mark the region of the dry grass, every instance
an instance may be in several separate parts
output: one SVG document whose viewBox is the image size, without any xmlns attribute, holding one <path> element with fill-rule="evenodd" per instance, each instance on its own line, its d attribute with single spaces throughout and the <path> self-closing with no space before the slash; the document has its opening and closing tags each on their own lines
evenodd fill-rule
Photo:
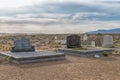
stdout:
<svg viewBox="0 0 120 80">
<path fill-rule="evenodd" d="M 6 35 L 0 36 L 0 51 L 9 51 L 13 45 L 13 39 L 14 37 L 21 38 L 19 37 L 24 38 L 30 38 L 31 42 L 32 45 L 36 47 L 34 48 L 40 49 L 38 50 L 42 50 L 42 47 L 47 47 L 45 48 L 50 47 L 47 49 L 51 48 L 49 49 L 56 48 L 62 48 L 63 45 L 59 44 L 60 43 L 56 44 L 55 41 L 54 37 L 57 36 L 58 40 L 61 40 L 66 39 L 67 34 L 51 34 L 53 35 L 46 34 L 42 34 L 36 35 L 38 34 L 34 35 L 28 35 L 24 34 L 20 35 L 13 35 L 15 36 L 8 34 L 4 34 Z M 96 46 L 102 46 L 103 38 L 104 35 L 98 34 L 93 35 L 95 34 L 90 34 L 92 35 L 88 35 L 88 40 L 89 38 L 88 45 L 86 46 L 90 47 L 91 43 L 91 41 L 96 41 Z M 114 46 L 118 48 L 120 48 L 120 36 L 119 36 L 120 34 L 112 34 L 112 35 L 114 39 Z M 83 34 L 77 34 L 81 36 L 81 43 L 83 39 L 82 40 L 83 36 Z M 49 40 L 49 41 L 47 44 L 46 41 L 47 41 Z"/>
</svg>

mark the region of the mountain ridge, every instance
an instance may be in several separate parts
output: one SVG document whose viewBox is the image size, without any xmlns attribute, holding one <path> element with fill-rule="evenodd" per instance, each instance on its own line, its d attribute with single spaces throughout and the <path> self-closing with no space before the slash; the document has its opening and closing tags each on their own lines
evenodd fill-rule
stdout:
<svg viewBox="0 0 120 80">
<path fill-rule="evenodd" d="M 92 31 L 86 33 L 88 34 L 98 34 L 99 33 L 108 34 L 113 33 L 111 34 L 120 33 L 120 28 L 115 28 L 113 29 L 108 30 L 102 29 L 100 29 L 96 31 Z"/>
</svg>

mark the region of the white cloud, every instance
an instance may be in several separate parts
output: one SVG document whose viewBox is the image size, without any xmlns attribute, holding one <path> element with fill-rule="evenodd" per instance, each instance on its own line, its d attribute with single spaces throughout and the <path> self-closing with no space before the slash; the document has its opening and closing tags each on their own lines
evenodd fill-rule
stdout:
<svg viewBox="0 0 120 80">
<path fill-rule="evenodd" d="M 46 0 L 23 0 L 25 1 L 21 0 L 0 0 L 0 8 L 13 8 L 25 6 L 31 5 L 39 2 L 44 2 Z"/>
<path fill-rule="evenodd" d="M 119 28 L 120 23 L 120 19 L 116 18 L 119 17 L 120 17 L 120 13 L 119 9 L 120 7 L 119 3 L 118 3 L 114 1 L 115 3 L 108 2 L 107 0 L 83 0 L 50 0 L 52 1 L 46 0 L 24 0 L 26 1 L 18 0 L 10 0 L 14 2 L 9 2 L 8 0 L 4 0 L 4 1 L 1 0 L 0 3 L 1 12 L 0 15 L 0 32 L 27 32 L 32 33 L 30 32 L 41 33 L 72 33 L 85 32 L 100 29 L 104 29 Z M 112 18 L 111 21 L 107 19 Z"/>
<path fill-rule="evenodd" d="M 0 32 L 13 33 L 17 32 L 18 33 L 81 33 L 85 32 L 92 31 L 99 29 L 107 29 L 118 28 L 120 24 L 120 21 L 102 21 L 90 20 L 86 20 L 78 21 L 77 24 L 75 20 L 63 19 L 43 19 L 29 18 L 21 19 L 23 18 L 18 19 L 10 18 L 5 20 L 3 20 L 5 21 L 0 23 L 1 28 L 0 26 Z M 12 23 L 8 21 L 11 20 L 12 22 Z M 26 23 L 21 23 L 24 22 Z"/>
</svg>

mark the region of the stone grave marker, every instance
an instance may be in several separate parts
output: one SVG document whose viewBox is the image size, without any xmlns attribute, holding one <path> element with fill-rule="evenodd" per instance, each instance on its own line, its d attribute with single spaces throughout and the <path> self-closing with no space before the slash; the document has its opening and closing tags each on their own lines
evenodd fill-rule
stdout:
<svg viewBox="0 0 120 80">
<path fill-rule="evenodd" d="M 14 39 L 14 47 L 12 47 L 12 52 L 19 52 L 30 51 L 34 51 L 35 50 L 33 46 L 31 46 L 30 41 L 29 39 Z"/>
<path fill-rule="evenodd" d="M 87 34 L 84 34 L 83 39 L 82 45 L 83 43 L 83 45 L 87 45 L 88 43 L 88 38 Z"/>
<path fill-rule="evenodd" d="M 23 49 L 31 49 L 31 44 L 29 39 L 22 39 L 22 45 Z"/>
<path fill-rule="evenodd" d="M 21 40 L 17 39 L 14 39 L 14 49 L 21 50 L 22 48 L 22 44 Z"/>
<path fill-rule="evenodd" d="M 103 39 L 103 47 L 106 48 L 112 48 L 113 46 L 113 37 L 110 35 L 105 35 Z"/>
<path fill-rule="evenodd" d="M 67 48 L 76 48 L 81 47 L 80 36 L 76 35 L 69 35 L 71 36 L 67 36 Z"/>
<path fill-rule="evenodd" d="M 91 44 L 92 47 L 96 47 L 95 41 L 92 41 Z"/>
<path fill-rule="evenodd" d="M 83 37 L 83 41 L 87 41 L 88 39 L 88 37 L 86 33 Z"/>
</svg>

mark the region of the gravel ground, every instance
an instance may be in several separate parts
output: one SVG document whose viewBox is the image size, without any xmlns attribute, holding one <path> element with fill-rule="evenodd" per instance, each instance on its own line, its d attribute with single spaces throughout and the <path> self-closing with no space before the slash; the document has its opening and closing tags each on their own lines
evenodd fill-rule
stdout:
<svg viewBox="0 0 120 80">
<path fill-rule="evenodd" d="M 0 66 L 0 80 L 120 80 L 120 56 L 111 55 L 113 56 L 105 57 L 107 58 L 103 57 L 98 59 L 93 58 L 72 56 L 66 56 L 66 60 L 59 61 L 47 62 L 36 63 L 28 64 L 18 65 L 10 63 L 1 63 Z"/>
</svg>

